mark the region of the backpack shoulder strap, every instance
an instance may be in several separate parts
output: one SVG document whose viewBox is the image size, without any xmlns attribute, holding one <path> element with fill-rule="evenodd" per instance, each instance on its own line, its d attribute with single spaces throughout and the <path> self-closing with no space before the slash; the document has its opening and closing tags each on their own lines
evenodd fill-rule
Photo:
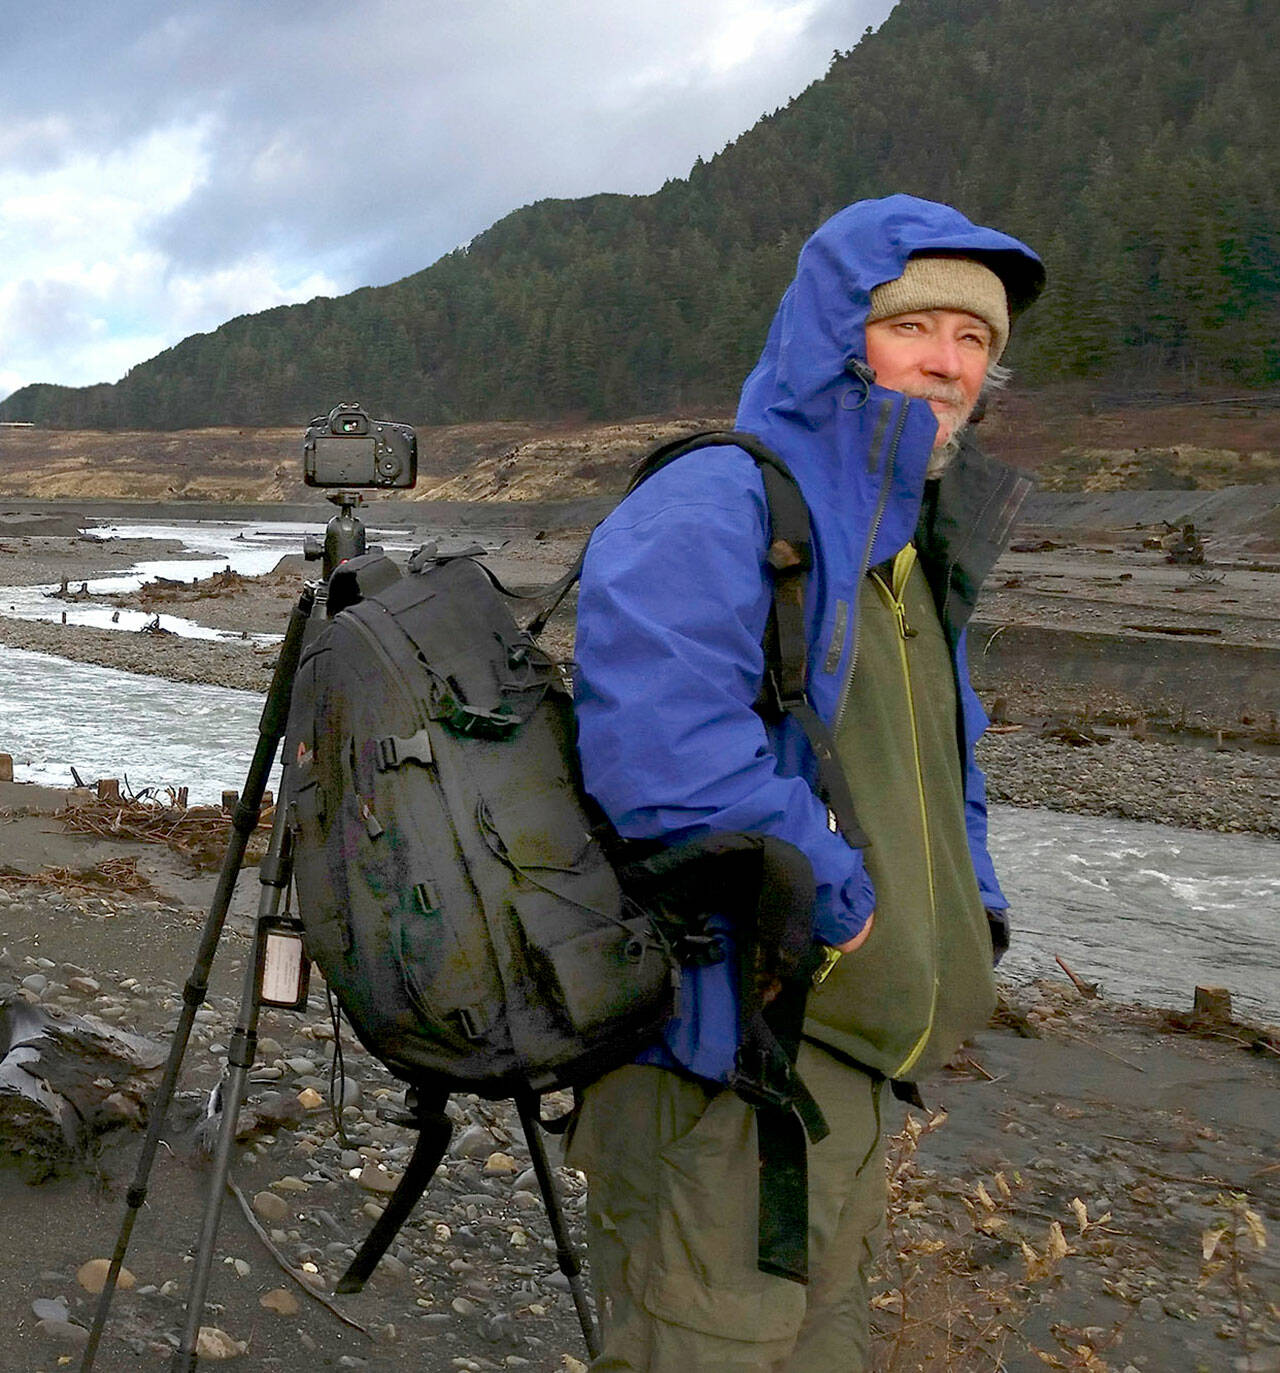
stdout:
<svg viewBox="0 0 1280 1373">
<path fill-rule="evenodd" d="M 829 729 L 808 701 L 806 693 L 808 649 L 804 615 L 805 592 L 813 563 L 812 527 L 808 505 L 787 463 L 753 434 L 734 430 L 709 430 L 689 435 L 656 448 L 640 462 L 627 488 L 627 495 L 663 468 L 691 452 L 708 447 L 729 446 L 743 449 L 756 463 L 761 473 L 770 517 L 770 543 L 767 555 L 773 578 L 773 602 L 764 644 L 766 663 L 764 706 L 776 714 L 791 714 L 805 734 L 818 765 L 817 794 L 833 814 L 846 841 L 853 847 L 865 847 L 868 841 L 856 818 L 851 791 L 837 758 Z M 527 626 L 535 638 L 581 573 L 586 551 L 585 544 L 573 567 L 547 594 L 555 599 Z"/>
</svg>

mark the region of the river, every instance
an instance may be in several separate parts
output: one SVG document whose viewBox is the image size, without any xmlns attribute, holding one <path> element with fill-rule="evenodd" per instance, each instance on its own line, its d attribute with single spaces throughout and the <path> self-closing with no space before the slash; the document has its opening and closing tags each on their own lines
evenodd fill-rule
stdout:
<svg viewBox="0 0 1280 1373">
<path fill-rule="evenodd" d="M 1061 975 L 1054 954 L 1113 997 L 1187 1008 L 1196 983 L 1228 986 L 1241 1013 L 1280 1021 L 1280 845 L 1257 836 L 1181 830 L 1160 825 L 1001 806 L 991 808 L 991 846 L 1014 916 L 1014 944 L 1001 969 L 1014 980 Z M 86 780 L 108 775 L 126 779 L 131 787 L 188 785 L 192 801 L 216 801 L 223 790 L 240 788 L 256 743 L 262 697 L 217 687 L 183 684 L 0 647 L 0 737 L 14 757 L 17 780 L 69 786 L 73 765 Z M 270 538 L 226 524 L 199 534 L 211 567 L 259 572 L 299 545 L 299 526 L 288 526 Z M 168 575 L 193 576 L 191 563 L 168 563 Z M 147 531 L 174 538 L 171 527 Z M 190 548 L 198 537 L 181 530 Z"/>
</svg>

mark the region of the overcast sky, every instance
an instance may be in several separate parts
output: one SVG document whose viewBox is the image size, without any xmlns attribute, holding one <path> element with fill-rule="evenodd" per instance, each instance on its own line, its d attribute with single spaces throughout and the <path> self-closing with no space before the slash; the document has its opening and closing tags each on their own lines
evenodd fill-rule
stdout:
<svg viewBox="0 0 1280 1373">
<path fill-rule="evenodd" d="M 893 7 L 888 0 L 346 0 L 0 0 L 0 398 L 29 381 L 81 384 L 118 379 L 130 367 L 194 332 L 210 330 L 237 314 L 395 280 L 430 264 L 514 208 L 548 196 L 652 191 L 720 148 L 823 74 L 835 49 L 849 49 Z"/>
</svg>

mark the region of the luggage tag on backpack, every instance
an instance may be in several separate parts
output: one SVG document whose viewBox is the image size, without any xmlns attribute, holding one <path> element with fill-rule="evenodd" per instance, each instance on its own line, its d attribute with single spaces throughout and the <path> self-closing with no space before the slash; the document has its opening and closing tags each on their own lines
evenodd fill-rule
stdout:
<svg viewBox="0 0 1280 1373">
<path fill-rule="evenodd" d="M 305 1010 L 308 1004 L 310 961 L 305 952 L 301 924 L 285 917 L 265 917 L 262 921 L 262 937 L 259 943 L 256 974 L 257 1000 L 260 1005 L 297 1011 Z"/>
</svg>

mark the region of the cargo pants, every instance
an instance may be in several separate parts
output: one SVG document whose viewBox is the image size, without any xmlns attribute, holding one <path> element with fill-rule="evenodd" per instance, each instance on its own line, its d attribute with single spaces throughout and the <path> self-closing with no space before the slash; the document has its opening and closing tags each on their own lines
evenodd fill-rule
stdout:
<svg viewBox="0 0 1280 1373">
<path fill-rule="evenodd" d="M 829 1137 L 809 1149 L 810 1281 L 807 1288 L 756 1269 L 758 1160 L 753 1113 L 734 1093 L 658 1067 L 629 1064 L 586 1090 L 566 1160 L 588 1176 L 588 1254 L 602 1328 L 603 1352 L 591 1365 L 592 1373 L 862 1373 L 870 1369 L 868 1274 L 884 1232 L 886 1197 L 879 1082 L 806 1044 L 797 1066 L 832 1128 Z"/>
</svg>

